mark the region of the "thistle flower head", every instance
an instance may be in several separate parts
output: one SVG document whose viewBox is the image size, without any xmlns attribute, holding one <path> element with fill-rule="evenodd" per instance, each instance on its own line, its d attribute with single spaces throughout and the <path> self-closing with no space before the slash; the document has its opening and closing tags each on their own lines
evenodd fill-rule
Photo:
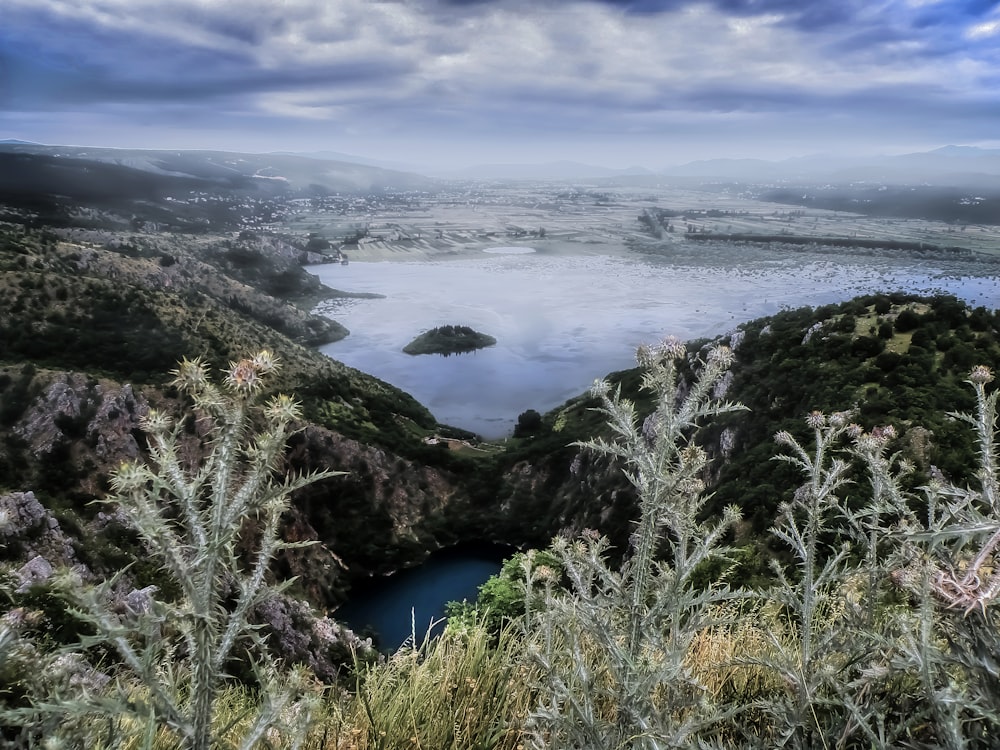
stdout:
<svg viewBox="0 0 1000 750">
<path fill-rule="evenodd" d="M 885 443 L 886 443 L 896 438 L 897 434 L 895 428 L 891 425 L 877 426 L 872 431 L 873 436 Z"/>
<path fill-rule="evenodd" d="M 841 429 L 848 425 L 848 420 L 850 416 L 850 412 L 840 411 L 842 412 L 835 412 L 829 416 L 829 424 L 836 429 Z"/>
<path fill-rule="evenodd" d="M 540 564 L 534 572 L 535 578 L 542 582 L 554 582 L 557 578 L 555 571 L 549 566 Z"/>
<path fill-rule="evenodd" d="M 635 357 L 638 366 L 645 369 L 655 363 L 655 353 L 647 344 L 642 344 L 637 348 Z"/>
<path fill-rule="evenodd" d="M 969 377 L 970 381 L 975 384 L 986 384 L 992 382 L 994 378 L 994 376 L 990 368 L 984 365 L 977 365 L 972 368 Z"/>
<path fill-rule="evenodd" d="M 676 360 L 683 359 L 686 355 L 687 351 L 684 342 L 675 336 L 668 336 L 658 347 L 660 356 L 665 359 L 672 359 Z"/>
<path fill-rule="evenodd" d="M 171 417 L 158 410 L 150 408 L 146 415 L 140 419 L 140 427 L 146 432 L 152 434 L 162 434 L 168 432 L 172 425 Z"/>
<path fill-rule="evenodd" d="M 171 384 L 182 391 L 193 392 L 200 390 L 208 383 L 208 371 L 202 359 L 198 357 L 193 360 L 189 360 L 185 357 L 181 362 L 176 370 L 172 370 L 170 374 L 175 376 Z"/>
<path fill-rule="evenodd" d="M 607 380 L 601 379 L 596 379 L 592 385 L 590 391 L 591 395 L 597 398 L 604 398 L 611 392 L 611 385 Z"/>
<path fill-rule="evenodd" d="M 260 375 L 266 375 L 276 371 L 280 368 L 280 363 L 277 357 L 269 350 L 264 350 L 259 351 L 250 359 Z"/>
<path fill-rule="evenodd" d="M 686 347 L 683 341 L 673 336 L 669 336 L 655 346 L 639 345 L 636 354 L 636 360 L 639 367 L 646 369 L 675 360 L 683 359 L 687 353 Z"/>
<path fill-rule="evenodd" d="M 870 433 L 861 433 L 855 440 L 855 447 L 859 452 L 867 454 L 878 454 L 882 446 L 882 442 Z"/>
<path fill-rule="evenodd" d="M 814 409 L 806 418 L 806 424 L 813 429 L 820 429 L 825 426 L 827 420 L 825 415 L 820 411 Z"/>
<path fill-rule="evenodd" d="M 144 487 L 152 475 L 146 466 L 136 462 L 123 462 L 111 477 L 111 485 L 113 490 L 119 493 L 127 493 Z"/>
<path fill-rule="evenodd" d="M 795 443 L 793 436 L 787 431 L 783 430 L 775 433 L 773 439 L 778 445 L 791 446 Z"/>
<path fill-rule="evenodd" d="M 226 385 L 238 393 L 253 393 L 262 386 L 261 373 L 257 366 L 252 359 L 244 359 L 237 362 L 231 362 L 226 374 L 225 381 Z"/>
<path fill-rule="evenodd" d="M 687 445 L 681 452 L 681 458 L 684 464 L 699 466 L 704 464 L 707 460 L 707 456 L 704 450 L 700 447 L 696 445 Z"/>
<path fill-rule="evenodd" d="M 301 418 L 301 411 L 300 404 L 289 396 L 284 394 L 278 394 L 269 400 L 264 408 L 264 413 L 267 418 L 273 422 L 278 423 L 287 423 L 295 420 Z"/>
<path fill-rule="evenodd" d="M 725 346 L 718 346 L 711 349 L 708 354 L 707 359 L 709 363 L 715 364 L 722 368 L 729 368 L 732 364 L 734 358 L 732 348 Z"/>
</svg>

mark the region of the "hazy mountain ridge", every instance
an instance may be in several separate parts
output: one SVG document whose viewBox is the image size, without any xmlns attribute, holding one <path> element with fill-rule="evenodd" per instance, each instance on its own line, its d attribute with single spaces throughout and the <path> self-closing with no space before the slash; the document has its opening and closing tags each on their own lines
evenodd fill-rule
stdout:
<svg viewBox="0 0 1000 750">
<path fill-rule="evenodd" d="M 585 180 L 632 179 L 667 178 L 679 179 L 696 178 L 759 182 L 771 180 L 823 180 L 835 182 L 882 181 L 891 183 L 984 186 L 995 185 L 1000 175 L 1000 149 L 986 149 L 972 146 L 950 145 L 925 152 L 881 156 L 808 155 L 779 160 L 752 158 L 724 158 L 701 160 L 660 168 L 650 164 L 613 168 L 566 160 L 537 163 L 486 163 L 445 170 L 434 165 L 408 165 L 334 151 L 249 153 L 200 150 L 127 149 L 48 145 L 15 140 L 0 141 L 0 154 L 17 154 L 107 164 L 155 175 L 207 181 L 204 185 L 267 193 L 324 191 L 353 193 L 385 190 L 428 189 L 442 180 Z"/>
<path fill-rule="evenodd" d="M 191 150 L 155 150 L 76 147 L 0 142 L 0 153 L 28 157 L 57 159 L 79 163 L 78 168 L 83 171 L 99 163 L 149 174 L 198 180 L 193 186 L 206 189 L 212 186 L 264 192 L 306 191 L 353 192 L 375 192 L 386 189 L 406 189 L 426 187 L 431 181 L 419 175 L 346 161 L 328 160 L 276 153 L 268 154 Z M 6 163 L 8 178 L 0 183 L 0 190 L 14 177 L 9 171 L 17 164 L 9 159 Z M 30 159 L 21 170 L 31 167 Z"/>
<path fill-rule="evenodd" d="M 940 185 L 971 186 L 980 185 L 1000 187 L 1000 149 L 985 149 L 967 146 L 947 146 L 931 151 L 897 155 L 868 157 L 811 155 L 776 161 L 756 159 L 716 159 L 695 161 L 666 168 L 660 172 L 664 176 L 709 178 L 758 182 L 768 180 L 828 180 L 832 182 L 880 181 L 894 183 L 927 183 Z"/>
</svg>

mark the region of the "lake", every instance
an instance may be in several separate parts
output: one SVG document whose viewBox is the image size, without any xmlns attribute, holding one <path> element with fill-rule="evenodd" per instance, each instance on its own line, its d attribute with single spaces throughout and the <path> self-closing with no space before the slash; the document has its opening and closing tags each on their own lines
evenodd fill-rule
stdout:
<svg viewBox="0 0 1000 750">
<path fill-rule="evenodd" d="M 510 434 L 518 414 L 530 408 L 543 412 L 588 389 L 594 379 L 633 365 L 636 346 L 674 335 L 686 339 L 717 336 L 750 319 L 775 313 L 783 308 L 825 304 L 876 291 L 943 292 L 992 308 L 1000 306 L 1000 283 L 995 275 L 983 275 L 975 266 L 922 260 L 836 257 L 819 253 L 755 250 L 750 263 L 683 263 L 645 255 L 578 255 L 535 253 L 529 248 L 491 248 L 477 257 L 443 260 L 356 262 L 309 267 L 328 286 L 346 291 L 382 294 L 383 299 L 346 299 L 325 303 L 319 309 L 351 330 L 349 337 L 321 348 L 325 354 L 401 388 L 429 408 L 440 422 L 464 428 L 493 440 Z M 497 346 L 451 357 L 405 355 L 401 349 L 422 331 L 444 324 L 464 324 L 497 338 Z"/>
<path fill-rule="evenodd" d="M 419 645 L 432 623 L 443 619 L 446 602 L 452 601 L 476 601 L 479 586 L 500 570 L 503 559 L 514 553 L 513 549 L 488 544 L 460 546 L 436 552 L 422 566 L 397 572 L 392 576 L 367 583 L 357 583 L 350 594 L 350 600 L 336 611 L 335 616 L 357 632 L 373 631 L 377 634 L 381 650 L 395 651 L 414 631 Z M 441 632 L 441 624 L 433 632 Z"/>
</svg>

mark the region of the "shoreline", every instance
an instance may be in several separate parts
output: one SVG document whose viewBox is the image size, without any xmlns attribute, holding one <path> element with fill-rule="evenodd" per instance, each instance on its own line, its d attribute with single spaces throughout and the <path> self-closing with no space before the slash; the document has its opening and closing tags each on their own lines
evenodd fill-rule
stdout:
<svg viewBox="0 0 1000 750">
<path fill-rule="evenodd" d="M 559 256 L 625 256 L 634 252 L 622 242 L 603 240 L 582 242 L 577 239 L 547 238 L 499 238 L 489 241 L 475 241 L 452 245 L 434 245 L 430 243 L 375 241 L 356 247 L 345 248 L 344 252 L 352 262 L 368 262 L 464 260 L 512 255 Z M 531 247 L 535 253 L 489 253 L 489 249 L 502 247 Z"/>
</svg>

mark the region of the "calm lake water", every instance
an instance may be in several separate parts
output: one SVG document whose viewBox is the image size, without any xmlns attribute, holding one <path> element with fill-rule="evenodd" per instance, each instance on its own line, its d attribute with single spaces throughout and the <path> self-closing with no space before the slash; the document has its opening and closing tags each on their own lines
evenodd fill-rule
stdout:
<svg viewBox="0 0 1000 750">
<path fill-rule="evenodd" d="M 586 390 L 598 376 L 633 366 L 635 347 L 673 335 L 686 339 L 719 335 L 745 321 L 790 307 L 824 304 L 875 291 L 946 292 L 987 307 L 1000 307 L 1000 285 L 996 276 L 974 276 L 975 270 L 946 268 L 928 261 L 838 259 L 801 253 L 757 255 L 752 264 L 739 266 L 679 264 L 646 256 L 552 255 L 495 248 L 477 258 L 320 265 L 308 269 L 333 289 L 382 294 L 384 299 L 349 299 L 326 304 L 320 309 L 352 331 L 344 340 L 322 347 L 327 355 L 398 386 L 428 407 L 439 420 L 495 439 L 510 434 L 518 414 L 530 408 L 543 412 Z M 499 340 L 495 347 L 450 357 L 405 355 L 401 349 L 422 331 L 444 324 L 466 324 Z"/>
<path fill-rule="evenodd" d="M 351 593 L 351 600 L 336 611 L 335 618 L 349 624 L 356 632 L 373 631 L 377 633 L 380 647 L 384 650 L 396 650 L 414 631 L 419 644 L 431 625 L 443 617 L 446 603 L 450 601 L 476 601 L 479 586 L 500 570 L 503 559 L 514 552 L 510 549 L 486 545 L 464 546 L 437 552 L 419 567 L 399 572 L 390 577 L 367 584 L 359 583 Z"/>
</svg>

